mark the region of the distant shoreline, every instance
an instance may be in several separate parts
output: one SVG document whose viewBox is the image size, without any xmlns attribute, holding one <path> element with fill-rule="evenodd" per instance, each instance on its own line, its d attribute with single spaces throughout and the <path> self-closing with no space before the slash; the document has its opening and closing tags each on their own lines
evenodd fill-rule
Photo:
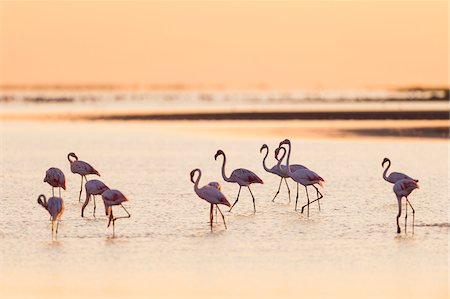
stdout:
<svg viewBox="0 0 450 299">
<path fill-rule="evenodd" d="M 450 112 L 447 110 L 435 110 L 433 111 L 338 111 L 316 112 L 311 111 L 305 112 L 225 112 L 203 113 L 156 114 L 155 113 L 129 114 L 115 114 L 88 116 L 80 117 L 84 119 L 95 120 L 120 120 L 124 121 L 135 120 L 142 120 L 140 121 L 151 120 L 167 121 L 176 120 L 188 120 L 192 121 L 201 120 L 382 120 L 386 119 L 393 120 L 446 120 L 450 118 Z"/>
</svg>

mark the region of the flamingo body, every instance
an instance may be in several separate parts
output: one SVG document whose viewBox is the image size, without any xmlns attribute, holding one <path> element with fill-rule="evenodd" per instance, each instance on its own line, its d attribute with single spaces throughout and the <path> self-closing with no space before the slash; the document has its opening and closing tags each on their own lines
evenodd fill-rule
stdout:
<svg viewBox="0 0 450 299">
<path fill-rule="evenodd" d="M 104 191 L 102 194 L 102 198 L 106 206 L 110 207 L 115 205 L 119 205 L 123 202 L 129 201 L 128 200 L 119 190 L 112 189 L 111 189 Z"/>
<path fill-rule="evenodd" d="M 241 168 L 234 170 L 231 174 L 228 180 L 228 182 L 234 182 L 240 185 L 240 186 L 244 186 L 246 187 L 250 185 L 250 184 L 257 183 L 263 184 L 263 181 L 253 172 L 249 170 Z"/>
<path fill-rule="evenodd" d="M 48 183 L 50 185 L 55 188 L 62 188 L 66 191 L 66 181 L 64 173 L 59 169 L 54 167 L 50 167 L 46 172 L 46 173 L 45 177 L 43 181 Z"/>
<path fill-rule="evenodd" d="M 52 221 L 56 221 L 57 219 L 61 217 L 64 212 L 64 204 L 62 198 L 58 197 L 50 197 L 47 201 L 44 195 L 40 195 L 38 199 L 38 203 L 47 210 L 50 215 L 52 219 Z M 41 199 L 42 196 L 44 200 Z"/>
</svg>

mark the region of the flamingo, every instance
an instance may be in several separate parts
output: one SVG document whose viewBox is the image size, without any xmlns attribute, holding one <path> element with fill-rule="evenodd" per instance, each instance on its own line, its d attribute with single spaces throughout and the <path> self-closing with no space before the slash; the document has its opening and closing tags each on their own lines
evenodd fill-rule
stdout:
<svg viewBox="0 0 450 299">
<path fill-rule="evenodd" d="M 206 201 L 211 204 L 210 211 L 210 226 L 212 232 L 213 210 L 214 205 L 218 209 L 222 217 L 225 228 L 227 229 L 225 218 L 223 214 L 217 204 L 222 204 L 229 207 L 231 206 L 229 202 L 225 196 L 220 190 L 220 184 L 216 183 L 217 182 L 212 182 L 207 185 L 200 188 L 198 186 L 202 174 L 200 169 L 196 168 L 190 172 L 191 182 L 194 183 L 194 191 L 198 196 Z M 194 176 L 196 172 L 198 172 L 198 176 L 196 180 L 194 180 Z"/>
<path fill-rule="evenodd" d="M 91 165 L 86 162 L 78 160 L 78 158 L 75 153 L 71 152 L 72 153 L 69 153 L 67 157 L 70 163 L 71 171 L 73 173 L 80 174 L 81 178 L 80 192 L 79 195 L 79 201 L 81 201 L 82 188 L 83 184 L 83 178 L 85 178 L 87 182 L 87 180 L 86 175 L 93 174 L 100 176 L 99 172 L 92 167 Z M 73 159 L 75 160 L 71 160 L 71 157 L 75 158 Z"/>
<path fill-rule="evenodd" d="M 291 143 L 289 139 L 285 139 L 284 141 L 280 142 L 279 147 L 279 148 L 275 150 L 275 157 L 277 160 L 279 150 L 281 150 L 283 144 L 287 144 L 289 148 L 288 153 L 287 159 L 289 162 L 291 150 Z M 306 166 L 299 164 L 294 164 L 289 166 L 291 171 L 294 173 L 298 170 L 304 169 L 305 170 L 309 170 Z M 317 187 L 313 184 L 314 185 L 310 185 L 316 190 L 317 199 L 319 210 L 320 212 L 320 199 L 324 197 L 323 196 Z M 296 207 L 299 195 L 299 184 L 297 181 Z M 285 172 L 287 173 L 288 169 L 287 165 L 281 165 L 281 169 Z M 303 210 L 304 206 L 302 209 L 303 214 Z"/>
<path fill-rule="evenodd" d="M 284 179 L 288 191 L 289 199 L 289 203 L 291 200 L 290 193 L 290 189 L 286 179 L 290 177 L 278 167 L 278 164 L 273 166 L 274 167 L 270 168 L 267 167 L 265 162 L 267 157 L 269 153 L 269 149 L 267 145 L 268 144 L 263 144 L 260 150 L 261 154 L 265 148 L 266 152 L 262 162 L 263 166 L 263 167 L 266 171 L 267 172 L 274 174 L 280 177 L 280 181 L 278 189 L 275 195 L 272 200 L 273 203 L 275 199 L 279 193 L 283 179 Z M 286 149 L 282 148 L 284 151 L 283 158 L 286 153 Z M 281 163 L 281 160 L 277 162 Z"/>
<path fill-rule="evenodd" d="M 59 224 L 58 220 L 62 215 L 64 211 L 64 204 L 62 198 L 58 197 L 50 197 L 47 202 L 47 200 L 45 196 L 46 195 L 40 194 L 37 200 L 38 204 L 39 204 L 48 211 L 51 217 L 52 225 L 52 236 L 53 238 L 54 226 L 55 221 L 56 223 L 56 236 L 57 236 Z"/>
<path fill-rule="evenodd" d="M 107 227 L 109 227 L 112 221 L 113 225 L 113 236 L 115 232 L 115 222 L 117 219 L 126 218 L 130 218 L 131 216 L 130 214 L 121 203 L 128 201 L 128 199 L 118 190 L 112 189 L 108 189 L 102 193 L 102 198 L 104 202 L 104 204 L 109 216 L 109 219 Z M 114 205 L 119 205 L 124 209 L 127 214 L 127 216 L 115 217 L 114 219 L 112 208 L 112 206 L 116 206 Z"/>
<path fill-rule="evenodd" d="M 314 184 L 318 184 L 321 186 L 323 186 L 324 179 L 317 174 L 313 171 L 307 168 L 302 168 L 297 170 L 293 173 L 290 167 L 290 141 L 287 139 L 281 142 L 280 143 L 279 148 L 280 150 L 283 144 L 289 144 L 289 149 L 287 159 L 287 173 L 295 182 L 299 183 L 304 186 L 306 191 L 307 197 L 307 203 L 302 208 L 301 213 L 303 213 L 305 207 L 307 207 L 307 214 L 309 218 L 309 205 L 315 201 L 319 201 L 323 196 Z M 310 203 L 309 196 L 307 186 L 312 186 L 316 189 L 318 197 Z M 297 197 L 295 206 L 295 210 L 297 210 L 298 195 Z M 320 204 L 319 209 L 320 211 Z"/>
<path fill-rule="evenodd" d="M 94 179 L 86 182 L 85 186 L 86 194 L 86 199 L 82 207 L 81 213 L 81 217 L 84 217 L 84 210 L 88 204 L 90 200 L 91 195 L 92 195 L 94 206 L 93 216 L 95 217 L 96 204 L 95 201 L 95 195 L 101 195 L 104 191 L 109 190 L 109 187 L 99 180 Z M 106 215 L 107 213 L 107 209 L 105 209 Z"/>
<path fill-rule="evenodd" d="M 231 207 L 229 211 L 231 211 L 234 206 L 238 201 L 240 193 L 242 186 L 247 187 L 253 199 L 254 213 L 256 213 L 255 200 L 250 188 L 250 184 L 257 183 L 263 184 L 263 182 L 256 174 L 249 170 L 241 168 L 237 169 L 233 171 L 230 177 L 225 176 L 225 170 L 226 158 L 225 154 L 222 150 L 218 150 L 214 157 L 216 161 L 219 155 L 223 155 L 222 176 L 225 181 L 239 184 L 239 190 L 236 201 L 234 203 Z"/>
<path fill-rule="evenodd" d="M 396 195 L 398 202 L 398 213 L 396 218 L 397 224 L 397 233 L 401 232 L 399 224 L 399 218 L 401 215 L 401 203 L 402 197 L 406 197 L 405 208 L 405 231 L 406 233 L 407 221 L 407 213 L 408 203 L 411 208 L 413 212 L 413 220 L 412 231 L 414 234 L 414 221 L 415 211 L 408 199 L 408 197 L 414 189 L 419 189 L 419 186 L 416 180 L 410 179 L 403 179 L 396 182 L 393 187 L 393 190 Z"/>
<path fill-rule="evenodd" d="M 390 159 L 386 158 L 385 157 L 382 163 L 382 167 L 384 167 L 384 163 L 388 163 L 388 165 L 386 169 L 384 170 L 383 175 L 383 179 L 387 181 L 388 182 L 395 184 L 397 181 L 405 179 L 412 180 L 416 182 L 416 183 L 420 181 L 417 180 L 412 178 L 405 174 L 397 172 L 391 172 L 388 177 L 387 174 L 387 172 L 391 165 L 391 163 Z"/>
<path fill-rule="evenodd" d="M 61 189 L 62 187 L 65 191 L 66 189 L 66 182 L 64 173 L 59 169 L 54 167 L 50 167 L 46 172 L 46 173 L 45 177 L 43 181 L 48 183 L 48 184 L 52 186 L 52 194 L 54 198 L 54 188 L 59 188 L 59 197 L 61 197 Z"/>
</svg>

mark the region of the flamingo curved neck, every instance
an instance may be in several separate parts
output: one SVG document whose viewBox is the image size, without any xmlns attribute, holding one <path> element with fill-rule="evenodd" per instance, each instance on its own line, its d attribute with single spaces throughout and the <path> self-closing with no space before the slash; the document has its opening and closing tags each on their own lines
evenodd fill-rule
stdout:
<svg viewBox="0 0 450 299">
<path fill-rule="evenodd" d="M 269 153 L 269 151 L 268 147 L 266 148 L 264 149 L 266 149 L 266 153 L 264 157 L 262 162 L 263 166 L 263 168 L 266 170 L 264 171 L 270 172 L 270 170 L 266 165 L 266 159 Z"/>
<path fill-rule="evenodd" d="M 197 194 L 198 194 L 199 190 L 198 186 L 201 176 L 201 170 L 197 170 L 196 173 L 197 171 L 199 175 L 198 176 L 194 183 L 194 189 Z"/>
<path fill-rule="evenodd" d="M 220 155 L 223 155 L 223 161 L 222 168 L 221 170 L 223 179 L 228 182 L 230 181 L 229 177 L 227 177 L 225 173 L 226 157 L 224 153 Z"/>
<path fill-rule="evenodd" d="M 281 149 L 283 149 L 283 153 L 280 159 L 278 159 L 277 165 L 277 169 L 278 168 L 280 172 L 282 172 L 281 165 L 282 162 L 286 154 L 286 150 L 282 147 Z"/>
<path fill-rule="evenodd" d="M 292 144 L 288 143 L 288 149 L 287 160 L 286 164 L 287 168 L 287 174 L 291 174 L 290 165 L 290 159 L 291 149 L 291 145 Z"/>
<path fill-rule="evenodd" d="M 387 160 L 388 165 L 384 171 L 383 173 L 383 177 L 386 181 L 387 179 L 388 181 L 387 172 L 389 169 L 391 165 L 391 161 L 389 160 Z"/>
</svg>

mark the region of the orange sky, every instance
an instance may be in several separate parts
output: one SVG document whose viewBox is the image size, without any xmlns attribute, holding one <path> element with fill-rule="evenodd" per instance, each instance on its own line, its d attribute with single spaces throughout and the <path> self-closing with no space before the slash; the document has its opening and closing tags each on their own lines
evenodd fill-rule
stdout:
<svg viewBox="0 0 450 299">
<path fill-rule="evenodd" d="M 448 85 L 448 1 L 434 2 L 429 1 L 325 2 L 168 2 L 80 2 L 0 2 L 0 84 L 97 84 L 101 83 L 140 84 L 157 84 L 220 85 L 230 88 L 250 88 L 263 84 L 274 89 L 354 89 L 392 87 L 415 85 Z"/>
</svg>

